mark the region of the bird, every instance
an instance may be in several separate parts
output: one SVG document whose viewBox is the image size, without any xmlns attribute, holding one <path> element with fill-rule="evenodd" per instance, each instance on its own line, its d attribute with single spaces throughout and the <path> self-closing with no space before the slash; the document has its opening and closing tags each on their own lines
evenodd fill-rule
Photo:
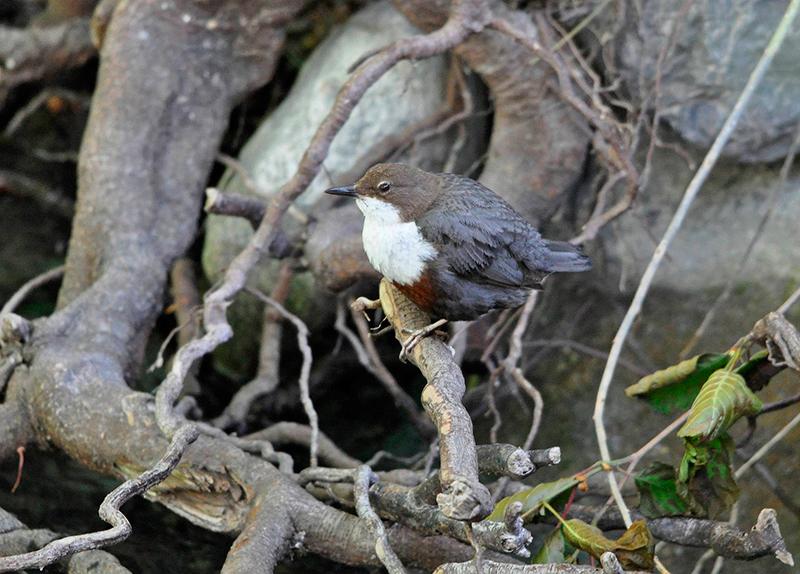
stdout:
<svg viewBox="0 0 800 574">
<path fill-rule="evenodd" d="M 362 240 L 364 250 L 372 266 L 422 310 L 437 320 L 415 336 L 416 340 L 449 321 L 472 321 L 495 309 L 516 308 L 524 303 L 532 290 L 542 289 L 544 280 L 552 273 L 588 271 L 592 262 L 578 247 L 566 242 L 544 239 L 538 231 L 506 201 L 492 190 L 471 178 L 451 173 L 432 173 L 409 165 L 396 163 L 380 163 L 373 166 L 353 185 L 326 189 L 328 194 L 353 198 L 364 217 Z"/>
</svg>

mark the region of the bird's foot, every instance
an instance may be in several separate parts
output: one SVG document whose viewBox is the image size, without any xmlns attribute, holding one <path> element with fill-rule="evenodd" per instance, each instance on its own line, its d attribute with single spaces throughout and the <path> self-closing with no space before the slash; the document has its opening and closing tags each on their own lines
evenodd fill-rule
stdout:
<svg viewBox="0 0 800 574">
<path fill-rule="evenodd" d="M 403 343 L 399 357 L 402 362 L 406 362 L 408 357 L 411 352 L 422 339 L 430 335 L 431 333 L 435 333 L 438 328 L 446 324 L 449 321 L 445 319 L 440 319 L 435 322 L 422 328 L 414 330 L 404 328 L 403 332 L 410 335 Z M 448 334 L 444 333 L 445 337 Z"/>
<path fill-rule="evenodd" d="M 380 299 L 372 300 L 364 296 L 360 296 L 354 300 L 351 304 L 351 308 L 356 311 L 362 313 L 369 322 L 369 318 L 365 310 L 375 310 L 381 308 L 381 303 Z"/>
</svg>

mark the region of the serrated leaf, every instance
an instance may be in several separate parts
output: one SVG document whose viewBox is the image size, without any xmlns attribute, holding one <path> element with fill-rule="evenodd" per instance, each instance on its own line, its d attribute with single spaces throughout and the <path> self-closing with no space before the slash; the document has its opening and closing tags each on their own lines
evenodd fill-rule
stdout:
<svg viewBox="0 0 800 574">
<path fill-rule="evenodd" d="M 703 386 L 692 405 L 687 420 L 678 432 L 677 436 L 698 441 L 708 441 L 716 438 L 726 431 L 739 417 L 757 414 L 762 409 L 762 402 L 748 387 L 742 375 L 724 369 L 720 369 L 712 374 Z"/>
<path fill-rule="evenodd" d="M 641 500 L 639 507 L 640 512 L 649 518 L 681 515 L 687 513 L 687 506 L 685 502 L 678 494 L 676 484 L 676 474 L 673 466 L 657 462 L 650 465 L 635 477 L 635 484 L 640 494 Z"/>
<path fill-rule="evenodd" d="M 562 530 L 567 541 L 575 547 L 588 553 L 599 560 L 604 552 L 614 552 L 624 569 L 650 569 L 654 566 L 653 555 L 653 539 L 644 520 L 638 520 L 616 540 L 607 539 L 600 529 L 577 519 L 572 519 L 564 522 Z"/>
<path fill-rule="evenodd" d="M 550 502 L 554 499 L 570 490 L 581 481 L 573 476 L 559 479 L 555 481 L 546 483 L 541 483 L 529 489 L 523 490 L 511 496 L 502 499 L 496 504 L 492 513 L 485 520 L 502 521 L 506 507 L 512 502 L 519 501 L 523 503 L 522 513 L 525 514 L 537 511 L 541 506 L 543 502 Z"/>
<path fill-rule="evenodd" d="M 655 372 L 641 379 L 635 384 L 628 387 L 625 391 L 627 396 L 644 399 L 656 410 L 665 414 L 685 410 L 689 407 L 704 383 L 713 372 L 725 366 L 730 358 L 730 354 L 701 354 L 664 369 Z"/>
<path fill-rule="evenodd" d="M 565 557 L 565 543 L 561 528 L 556 528 L 544 539 L 542 547 L 531 560 L 531 564 L 543 564 L 560 563 L 564 561 Z"/>
</svg>

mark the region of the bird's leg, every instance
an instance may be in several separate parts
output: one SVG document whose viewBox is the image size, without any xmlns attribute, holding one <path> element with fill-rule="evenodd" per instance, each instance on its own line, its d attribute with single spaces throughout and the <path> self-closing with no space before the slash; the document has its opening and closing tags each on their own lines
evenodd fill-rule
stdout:
<svg viewBox="0 0 800 574">
<path fill-rule="evenodd" d="M 400 356 L 400 360 L 405 362 L 408 356 L 415 346 L 425 337 L 429 335 L 448 322 L 448 319 L 440 319 L 435 322 L 422 328 L 414 330 L 405 328 L 402 328 L 404 332 L 410 335 L 402 345 Z"/>
</svg>

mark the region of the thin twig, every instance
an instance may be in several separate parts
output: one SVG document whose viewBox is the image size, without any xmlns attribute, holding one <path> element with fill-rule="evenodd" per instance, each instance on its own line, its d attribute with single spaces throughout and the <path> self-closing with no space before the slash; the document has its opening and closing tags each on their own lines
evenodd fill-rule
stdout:
<svg viewBox="0 0 800 574">
<path fill-rule="evenodd" d="M 343 310 L 340 306 L 337 310 L 337 328 L 347 339 L 353 347 L 360 363 L 381 383 L 384 388 L 392 397 L 396 406 L 405 412 L 409 420 L 425 439 L 431 439 L 435 434 L 435 429 L 429 418 L 424 414 L 413 399 L 405 392 L 391 373 L 386 367 L 380 357 L 369 331 L 369 326 L 359 310 L 358 311 L 351 303 L 350 310 L 351 317 L 358 331 L 360 342 L 344 324 Z M 339 318 L 341 313 L 341 322 Z"/>
<path fill-rule="evenodd" d="M 800 400 L 800 393 L 798 393 L 789 397 L 764 405 L 762 409 L 755 416 L 757 417 L 761 415 L 783 409 L 798 403 Z"/>
<path fill-rule="evenodd" d="M 788 310 L 800 299 L 800 288 L 797 288 L 777 310 L 778 313 L 785 315 Z"/>
<path fill-rule="evenodd" d="M 606 366 L 598 389 L 594 413 L 595 429 L 602 459 L 606 461 L 611 459 L 607 435 L 603 419 L 607 396 L 620 354 L 628 334 L 642 307 L 656 273 L 671 243 L 681 226 L 691 205 L 711 171 L 739 121 L 752 95 L 762 79 L 789 30 L 800 5 L 800 0 L 791 0 L 784 15 L 747 82 L 735 105 L 702 163 L 689 184 L 679 205 L 669 225 L 653 255 L 642 277 L 632 302 L 614 339 Z M 627 526 L 632 523 L 629 509 L 623 499 L 613 472 L 607 472 L 609 484 Z"/>
<path fill-rule="evenodd" d="M 16 478 L 11 490 L 12 495 L 19 487 L 21 483 L 24 464 L 25 459 L 24 455 L 25 451 L 25 446 L 21 445 L 17 447 L 16 451 L 18 455 L 18 465 Z"/>
<path fill-rule="evenodd" d="M 737 480 L 742 476 L 757 462 L 764 456 L 779 442 L 800 423 L 800 413 L 794 416 L 787 424 L 776 433 L 744 463 L 736 469 L 734 475 Z"/>
<path fill-rule="evenodd" d="M 19 288 L 3 306 L 0 310 L 0 314 L 12 313 L 27 296 L 31 292 L 41 286 L 61 277 L 64 274 L 65 265 L 60 265 L 41 274 L 29 280 Z"/>
<path fill-rule="evenodd" d="M 228 428 L 237 425 L 241 427 L 245 426 L 247 416 L 253 403 L 260 398 L 275 391 L 280 381 L 280 351 L 283 332 L 282 316 L 269 305 L 265 305 L 262 315 L 262 319 L 257 368 L 254 378 L 239 388 L 221 414 L 211 422 L 219 428 Z M 280 304 L 284 304 L 290 292 L 293 274 L 291 261 L 285 261 L 279 270 L 270 296 Z"/>
<path fill-rule="evenodd" d="M 93 550 L 121 542 L 127 538 L 132 531 L 131 523 L 119 509 L 124 503 L 164 480 L 177 465 L 187 448 L 198 436 L 198 430 L 194 424 L 186 424 L 175 433 L 166 453 L 154 466 L 137 477 L 123 483 L 106 496 L 99 509 L 99 517 L 113 527 L 105 530 L 58 539 L 35 551 L 8 557 L 0 557 L 0 572 L 5 572 L 37 568 L 41 569 L 68 556 L 88 550 Z"/>
<path fill-rule="evenodd" d="M 301 402 L 308 418 L 311 429 L 310 458 L 310 465 L 315 468 L 318 464 L 317 452 L 319 447 L 319 423 L 317 413 L 310 396 L 309 378 L 313 361 L 312 351 L 308 340 L 309 336 L 309 331 L 305 323 L 298 317 L 289 311 L 282 305 L 275 300 L 256 289 L 247 287 L 247 291 L 272 307 L 277 310 L 280 315 L 291 322 L 297 330 L 297 339 L 303 358 L 299 380 Z"/>
</svg>

